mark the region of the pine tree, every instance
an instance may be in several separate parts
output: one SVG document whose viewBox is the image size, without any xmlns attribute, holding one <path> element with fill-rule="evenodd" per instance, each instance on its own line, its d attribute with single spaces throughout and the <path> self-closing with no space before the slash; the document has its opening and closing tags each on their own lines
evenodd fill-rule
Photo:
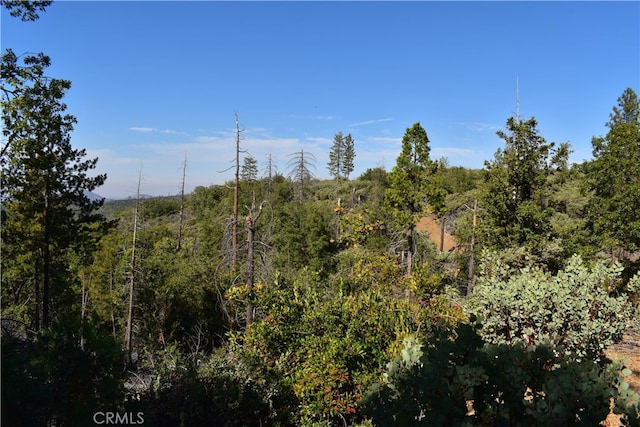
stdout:
<svg viewBox="0 0 640 427">
<path fill-rule="evenodd" d="M 2 150 L 1 196 L 3 213 L 2 240 L 3 249 L 2 270 L 9 266 L 10 274 L 2 276 L 3 293 L 16 291 L 13 302 L 29 306 L 29 313 L 26 317 L 36 329 L 49 326 L 57 311 L 66 305 L 74 275 L 69 272 L 69 252 L 81 251 L 98 238 L 106 225 L 103 217 L 95 213 L 104 200 L 91 201 L 86 194 L 104 183 L 106 175 L 88 176 L 89 172 L 95 168 L 98 159 L 85 159 L 86 151 L 72 148 L 70 134 L 77 119 L 73 116 L 65 113 L 66 107 L 62 99 L 71 86 L 70 81 L 45 77 L 44 71 L 51 61 L 44 54 L 24 56 L 24 65 L 19 65 L 17 56 L 9 49 L 2 55 L 2 117 L 6 142 Z"/>
<path fill-rule="evenodd" d="M 329 160 L 327 167 L 331 175 L 337 180 L 344 178 L 348 179 L 349 175 L 354 169 L 354 163 L 355 153 L 354 142 L 351 133 L 344 137 L 342 132 L 335 133 L 333 144 L 329 156 Z"/>
<path fill-rule="evenodd" d="M 407 274 L 411 273 L 415 249 L 414 244 L 414 237 L 415 227 L 421 214 L 426 210 L 429 199 L 429 194 L 433 193 L 431 180 L 436 171 L 437 164 L 429 158 L 430 149 L 429 140 L 426 131 L 419 123 L 415 123 L 411 128 L 407 128 L 402 140 L 402 150 L 397 159 L 396 164 L 388 176 L 389 182 L 389 187 L 385 193 L 385 205 L 394 218 L 399 228 L 404 231 L 406 238 L 407 262 Z"/>
<path fill-rule="evenodd" d="M 342 132 L 335 133 L 333 144 L 329 156 L 328 169 L 330 173 L 336 180 L 340 180 L 343 169 L 344 147 L 344 138 Z"/>
<path fill-rule="evenodd" d="M 628 87 L 618 99 L 618 106 L 614 107 L 607 125 L 609 131 L 605 137 L 593 137 L 592 142 L 594 159 L 586 165 L 587 177 L 593 197 L 589 205 L 589 224 L 595 235 L 601 236 L 606 247 L 621 247 L 631 252 L 640 249 L 640 190 L 640 104 L 637 94 Z"/>
<path fill-rule="evenodd" d="M 355 149 L 354 145 L 354 141 L 350 133 L 343 139 L 343 152 L 342 173 L 341 175 L 348 180 L 350 174 L 354 169 Z"/>
<path fill-rule="evenodd" d="M 250 156 L 246 156 L 243 160 L 243 164 L 241 168 L 240 176 L 241 180 L 245 182 L 249 182 L 256 181 L 258 177 L 258 170 L 257 161 L 254 157 Z"/>
<path fill-rule="evenodd" d="M 564 143 L 555 149 L 555 142 L 548 143 L 539 133 L 535 118 L 524 121 L 511 117 L 507 120 L 506 131 L 498 131 L 497 135 L 504 140 L 506 146 L 497 150 L 493 160 L 485 162 L 484 178 L 486 185 L 485 195 L 479 203 L 483 208 L 484 241 L 486 245 L 498 248 L 525 246 L 538 247 L 550 238 L 550 220 L 553 210 L 550 197 L 553 187 L 552 176 L 566 167 L 569 150 L 568 144 Z"/>
</svg>

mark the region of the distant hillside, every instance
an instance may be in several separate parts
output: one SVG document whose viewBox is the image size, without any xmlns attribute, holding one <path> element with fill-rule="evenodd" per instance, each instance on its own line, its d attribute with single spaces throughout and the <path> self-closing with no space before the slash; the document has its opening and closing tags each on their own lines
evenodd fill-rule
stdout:
<svg viewBox="0 0 640 427">
<path fill-rule="evenodd" d="M 85 191 L 85 194 L 89 199 L 91 202 L 104 199 L 104 197 L 96 193 L 89 191 Z"/>
<path fill-rule="evenodd" d="M 159 196 L 141 195 L 140 199 L 144 201 L 143 208 L 145 215 L 155 217 L 159 215 L 168 214 L 178 210 L 179 196 Z M 106 200 L 103 206 L 101 207 L 100 212 L 107 217 L 111 217 L 117 212 L 133 208 L 136 203 L 136 197 L 131 197 L 126 199 L 112 200 Z"/>
</svg>

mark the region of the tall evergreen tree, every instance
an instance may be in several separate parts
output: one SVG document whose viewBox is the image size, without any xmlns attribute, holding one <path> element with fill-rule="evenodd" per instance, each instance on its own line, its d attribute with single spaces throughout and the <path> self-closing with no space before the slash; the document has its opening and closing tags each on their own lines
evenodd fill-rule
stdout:
<svg viewBox="0 0 640 427">
<path fill-rule="evenodd" d="M 11 273 L 2 276 L 3 297 L 11 294 L 11 301 L 30 308 L 24 317 L 37 329 L 48 326 L 60 307 L 65 306 L 74 275 L 69 272 L 69 253 L 81 251 L 98 238 L 106 222 L 96 212 L 104 200 L 90 200 L 86 194 L 104 183 L 106 175 L 89 176 L 90 171 L 95 168 L 98 159 L 85 159 L 86 151 L 72 148 L 70 134 L 77 119 L 66 113 L 66 106 L 61 100 L 72 85 L 69 81 L 45 77 L 44 72 L 51 60 L 43 54 L 24 56 L 24 65 L 19 65 L 17 56 L 9 49 L 2 55 L 2 105 L 3 135 L 6 139 L 0 160 L 2 168 L 1 195 L 3 217 L 2 232 L 2 269 Z"/>
<path fill-rule="evenodd" d="M 258 168 L 257 161 L 254 157 L 250 156 L 246 156 L 243 161 L 243 164 L 241 168 L 240 175 L 241 180 L 247 182 L 256 181 L 258 177 Z"/>
<path fill-rule="evenodd" d="M 421 214 L 426 210 L 430 195 L 435 193 L 432 180 L 437 168 L 436 162 L 432 161 L 429 156 L 430 150 L 429 141 L 426 131 L 419 123 L 415 123 L 411 128 L 407 128 L 402 140 L 402 150 L 397 159 L 396 164 L 388 176 L 389 186 L 385 193 L 385 205 L 393 216 L 399 228 L 405 232 L 406 236 L 407 264 L 407 274 L 411 273 L 415 249 L 414 239 L 415 227 Z"/>
<path fill-rule="evenodd" d="M 329 156 L 329 161 L 327 167 L 330 173 L 336 180 L 340 180 L 344 168 L 343 164 L 344 154 L 344 138 L 342 132 L 339 132 L 335 134 L 332 147 Z"/>
<path fill-rule="evenodd" d="M 350 133 L 343 139 L 343 154 L 342 171 L 341 175 L 348 180 L 351 172 L 353 172 L 354 168 L 355 150 L 354 141 Z"/>
<path fill-rule="evenodd" d="M 593 196 L 588 208 L 589 223 L 595 235 L 602 236 L 606 247 L 621 247 L 632 252 L 640 249 L 640 190 L 640 105 L 637 94 L 629 87 L 618 99 L 618 104 L 610 115 L 610 121 L 605 124 L 610 129 L 605 137 L 593 137 L 592 142 L 594 159 L 586 165 L 589 186 Z"/>
<path fill-rule="evenodd" d="M 485 235 L 482 239 L 486 245 L 502 248 L 525 245 L 534 246 L 546 239 L 550 238 L 550 219 L 553 212 L 550 195 L 553 183 L 551 179 L 555 172 L 566 168 L 569 146 L 564 142 L 556 150 L 554 142 L 548 143 L 539 133 L 535 117 L 523 122 L 512 117 L 507 120 L 506 131 L 498 131 L 497 135 L 505 141 L 505 147 L 497 150 L 493 160 L 485 162 L 484 178 L 486 185 L 486 193 L 479 203 L 483 210 L 483 220 Z"/>
<path fill-rule="evenodd" d="M 329 156 L 329 160 L 327 167 L 331 175 L 338 180 L 342 178 L 349 178 L 349 174 L 353 171 L 355 154 L 354 141 L 351 134 L 344 136 L 342 132 L 335 133 L 333 144 Z"/>
</svg>

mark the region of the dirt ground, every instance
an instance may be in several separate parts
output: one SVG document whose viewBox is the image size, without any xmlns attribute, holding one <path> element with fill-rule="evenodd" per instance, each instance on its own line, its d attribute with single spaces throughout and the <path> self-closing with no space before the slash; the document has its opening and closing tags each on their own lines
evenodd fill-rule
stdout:
<svg viewBox="0 0 640 427">
<path fill-rule="evenodd" d="M 618 359 L 624 359 L 626 367 L 632 371 L 632 375 L 625 379 L 631 388 L 640 394 L 640 331 L 636 331 L 629 329 L 625 334 L 621 342 L 609 347 L 605 352 L 608 357 L 613 360 Z M 622 426 L 617 416 L 610 414 L 602 425 L 608 427 L 615 427 Z"/>
<path fill-rule="evenodd" d="M 428 232 L 431 240 L 435 243 L 438 248 L 440 248 L 441 230 L 441 223 L 437 219 L 435 215 L 431 215 L 422 218 L 416 226 L 417 230 Z M 453 237 L 449 234 L 445 232 L 444 241 L 444 250 L 445 252 L 450 250 L 456 246 L 456 243 Z"/>
<path fill-rule="evenodd" d="M 626 366 L 634 373 L 626 379 L 631 388 L 640 394 L 640 331 L 636 331 L 629 329 L 625 334 L 621 342 L 612 346 L 607 349 L 606 354 L 610 359 L 619 359 L 621 358 L 626 360 Z"/>
</svg>

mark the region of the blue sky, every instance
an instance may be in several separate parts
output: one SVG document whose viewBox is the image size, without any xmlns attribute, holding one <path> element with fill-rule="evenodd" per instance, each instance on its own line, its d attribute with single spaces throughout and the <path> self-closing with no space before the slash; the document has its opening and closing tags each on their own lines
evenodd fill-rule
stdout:
<svg viewBox="0 0 640 427">
<path fill-rule="evenodd" d="M 290 155 L 303 149 L 315 155 L 317 177 L 328 178 L 326 165 L 333 136 L 338 132 L 353 134 L 356 151 L 354 178 L 370 167 L 393 168 L 405 129 L 419 121 L 429 134 L 432 158 L 447 157 L 450 164 L 480 169 L 503 142 L 495 134 L 516 111 L 516 79 L 519 83 L 521 118 L 537 117 L 540 133 L 549 141 L 571 143 L 573 162 L 591 158 L 591 136 L 606 134 L 605 124 L 616 101 L 627 86 L 640 93 L 640 2 L 151 2 L 55 1 L 37 22 L 24 23 L 2 12 L 1 49 L 12 48 L 16 54 L 43 52 L 52 58 L 49 76 L 71 80 L 72 87 L 64 102 L 79 121 L 72 135 L 72 144 L 99 158 L 97 171 L 108 175 L 107 183 L 96 191 L 109 199 L 134 195 L 141 169 L 143 194 L 166 195 L 179 192 L 184 156 L 188 161 L 186 189 L 223 183 L 233 178 L 235 112 L 239 114 L 243 149 L 257 159 L 262 173 L 270 153 L 278 171 L 286 175 Z"/>
</svg>

